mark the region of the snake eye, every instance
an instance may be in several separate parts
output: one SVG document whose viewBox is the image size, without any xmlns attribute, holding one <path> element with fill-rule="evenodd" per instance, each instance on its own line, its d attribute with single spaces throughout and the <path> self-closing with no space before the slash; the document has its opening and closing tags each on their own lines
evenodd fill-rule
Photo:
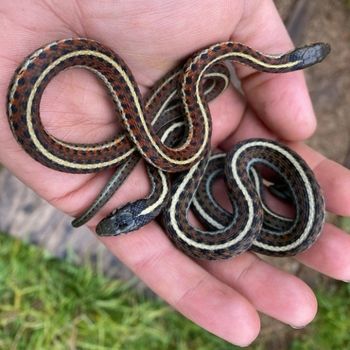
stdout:
<svg viewBox="0 0 350 350">
<path fill-rule="evenodd" d="M 118 233 L 123 233 L 130 229 L 132 229 L 132 227 L 134 223 L 134 218 L 132 213 L 128 211 L 124 212 L 120 212 L 116 214 L 115 222 L 115 226 Z"/>
</svg>

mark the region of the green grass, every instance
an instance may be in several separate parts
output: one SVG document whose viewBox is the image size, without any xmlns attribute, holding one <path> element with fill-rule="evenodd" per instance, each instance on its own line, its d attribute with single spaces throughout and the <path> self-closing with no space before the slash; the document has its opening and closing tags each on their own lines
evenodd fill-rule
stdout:
<svg viewBox="0 0 350 350">
<path fill-rule="evenodd" d="M 350 233 L 350 218 L 348 217 L 339 217 L 337 220 L 336 224 L 341 228 L 347 232 Z"/>
<path fill-rule="evenodd" d="M 38 248 L 14 239 L 6 235 L 0 234 L 0 349 L 18 350 L 23 349 L 35 350 L 77 349 L 97 350 L 110 349 L 185 350 L 189 349 L 204 350 L 223 350 L 236 348 L 201 329 L 158 300 L 143 296 L 134 292 L 131 284 L 105 278 L 89 267 L 81 268 L 64 261 L 57 260 Z M 294 350 L 350 349 L 350 320 L 349 316 L 350 304 L 350 287 L 344 283 L 321 287 L 318 294 L 320 309 L 316 321 L 305 331 L 292 332 L 301 336 L 293 340 L 288 348 Z M 248 349 L 269 349 L 261 341 Z"/>
<path fill-rule="evenodd" d="M 316 319 L 308 328 L 308 330 L 297 339 L 295 339 L 291 345 L 290 350 L 309 350 L 350 349 L 350 319 L 349 315 L 350 307 L 350 283 L 336 282 L 330 283 L 329 281 L 324 285 L 319 287 L 317 294 L 319 309 Z M 346 217 L 339 217 L 336 222 L 337 226 L 350 233 L 350 218 Z"/>
<path fill-rule="evenodd" d="M 323 288 L 318 294 L 319 310 L 316 322 L 312 324 L 309 331 L 298 339 L 294 340 L 290 350 L 309 350 L 350 349 L 350 319 L 349 315 L 350 305 L 350 284 L 340 283 L 340 282 L 326 288 Z"/>
<path fill-rule="evenodd" d="M 67 262 L 56 260 L 36 247 L 25 244 L 6 235 L 0 234 L 0 349 L 92 349 L 96 350 L 109 349 L 174 349 L 178 350 L 195 349 L 205 350 L 214 349 L 218 350 L 233 349 L 231 345 L 202 330 L 158 300 L 145 297 L 132 291 L 132 286 L 120 281 L 106 279 L 89 268 L 79 268 Z"/>
</svg>

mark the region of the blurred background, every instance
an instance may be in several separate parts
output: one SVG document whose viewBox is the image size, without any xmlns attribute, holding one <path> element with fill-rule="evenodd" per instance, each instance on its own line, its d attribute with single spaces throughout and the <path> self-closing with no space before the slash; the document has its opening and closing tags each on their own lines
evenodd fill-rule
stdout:
<svg viewBox="0 0 350 350">
<path fill-rule="evenodd" d="M 217 349 L 234 349 L 230 345 L 200 329 L 173 311 L 158 299 L 105 249 L 87 229 L 72 230 L 70 224 L 71 219 L 60 213 L 39 198 L 4 169 L 0 169 L 0 283 L 0 349 Z M 312 67 L 305 72 L 318 120 L 318 129 L 308 143 L 331 159 L 350 167 L 350 0 L 320 1 L 296 0 L 275 0 L 276 4 L 296 46 L 319 41 L 329 42 L 332 47 L 332 54 L 319 66 Z M 302 330 L 296 330 L 263 316 L 262 334 L 250 349 L 350 349 L 350 289 L 347 284 L 333 281 L 308 269 L 291 259 L 271 259 L 271 262 L 298 276 L 308 283 L 317 294 L 320 306 L 317 318 L 311 325 Z M 329 220 L 350 232 L 350 219 L 332 216 Z"/>
</svg>

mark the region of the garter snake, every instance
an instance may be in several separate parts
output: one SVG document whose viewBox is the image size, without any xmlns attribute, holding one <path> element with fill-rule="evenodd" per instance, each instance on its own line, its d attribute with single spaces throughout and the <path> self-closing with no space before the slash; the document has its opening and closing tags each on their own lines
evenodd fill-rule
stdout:
<svg viewBox="0 0 350 350">
<path fill-rule="evenodd" d="M 281 256 L 294 255 L 305 250 L 316 240 L 320 233 L 324 222 L 324 201 L 318 184 L 312 172 L 303 160 L 295 152 L 279 143 L 264 139 L 248 139 L 237 144 L 227 155 L 222 153 L 214 154 L 209 159 L 204 159 L 191 169 L 188 173 L 181 175 L 171 192 L 170 200 L 164 211 L 164 223 L 170 236 L 178 247 L 185 251 L 188 255 L 199 258 L 215 259 L 231 257 L 249 249 L 265 255 Z M 279 174 L 288 185 L 292 195 L 296 213 L 293 219 L 284 217 L 273 212 L 262 203 L 261 190 L 254 188 L 260 186 L 260 182 L 256 179 L 252 180 L 249 174 L 253 167 L 258 164 L 263 164 Z M 233 214 L 225 212 L 213 199 L 211 185 L 211 176 L 217 176 L 216 171 L 225 172 L 225 179 L 229 189 L 228 193 L 234 212 Z M 191 202 L 195 203 L 197 215 L 205 225 L 205 230 L 193 227 L 186 218 Z M 194 201 L 187 193 L 198 193 L 199 198 Z M 201 184 L 202 188 L 198 188 L 198 178 L 203 178 L 203 173 L 207 173 Z M 212 163 L 211 168 L 207 167 L 207 162 Z"/>
<path fill-rule="evenodd" d="M 169 191 L 169 180 L 167 175 L 159 171 L 155 171 L 148 166 L 147 169 L 151 186 L 151 194 L 146 198 L 141 200 L 136 203 L 129 203 L 110 214 L 105 222 L 109 228 L 108 233 L 113 229 L 113 232 L 123 232 L 129 230 L 135 230 L 152 220 L 159 215 Z M 128 160 L 119 166 L 111 178 L 90 206 L 72 222 L 73 227 L 78 227 L 84 224 L 92 218 L 108 201 L 119 188 L 137 164 L 141 157 L 138 153 L 133 153 Z M 178 125 L 176 121 L 183 118 L 181 114 L 181 102 L 178 98 L 178 94 L 174 84 L 170 84 L 175 88 L 167 93 L 168 97 L 165 99 L 163 104 L 159 106 L 155 114 L 147 113 L 151 118 L 151 124 L 164 143 L 168 139 L 167 146 L 175 142 L 171 140 L 175 137 L 168 137 L 174 127 Z M 226 89 L 230 81 L 230 74 L 227 68 L 223 65 L 215 65 L 215 71 L 205 74 L 205 86 L 204 93 L 207 100 L 209 101 L 213 99 Z M 157 93 L 169 85 L 169 79 L 174 79 L 180 76 L 182 67 L 178 67 L 173 71 L 167 74 L 151 91 L 146 99 L 145 109 L 149 110 L 151 105 L 156 98 Z M 128 212 L 130 207 L 135 220 L 126 220 L 130 215 L 121 213 Z M 97 228 L 97 234 L 102 230 L 106 233 L 108 228 L 99 226 Z M 179 140 L 179 134 L 174 138 Z M 150 208 L 144 212 L 142 209 Z M 167 128 L 165 127 L 168 125 L 174 125 Z M 109 222 L 113 219 L 113 225 Z M 118 220 L 119 217 L 124 219 Z M 153 205 L 156 203 L 160 205 Z"/>
<path fill-rule="evenodd" d="M 170 172 L 183 172 L 171 191 L 172 195 L 164 214 L 169 220 L 168 233 L 175 243 L 192 256 L 211 258 L 227 257 L 237 254 L 254 240 L 253 229 L 259 230 L 263 223 L 258 220 L 263 215 L 259 211 L 259 197 L 254 195 L 244 203 L 240 200 L 241 205 L 246 207 L 247 221 L 238 232 L 237 237 L 233 239 L 238 245 L 234 245 L 227 235 L 205 234 L 201 235 L 196 231 L 191 238 L 177 223 L 184 221 L 193 193 L 187 192 L 185 196 L 190 200 L 186 202 L 182 191 L 190 185 L 195 190 L 208 162 L 210 153 L 211 121 L 207 102 L 203 95 L 203 83 L 205 75 L 219 63 L 228 60 L 248 65 L 259 71 L 271 73 L 289 72 L 305 68 L 321 61 L 329 53 L 329 45 L 319 43 L 294 50 L 283 55 L 264 55 L 242 44 L 229 41 L 213 45 L 196 53 L 188 60 L 183 69 L 167 76 L 164 81 L 155 88 L 146 109 L 133 75 L 123 60 L 111 50 L 93 40 L 79 38 L 56 41 L 37 50 L 26 59 L 17 69 L 10 85 L 8 95 L 8 119 L 14 136 L 28 154 L 46 166 L 65 172 L 78 173 L 94 172 L 118 165 L 129 159 L 137 150 L 150 165 L 159 169 L 157 173 Z M 126 133 L 105 142 L 94 144 L 81 144 L 69 143 L 58 139 L 47 133 L 41 122 L 39 112 L 40 102 L 43 91 L 52 78 L 63 70 L 72 67 L 81 67 L 90 70 L 103 82 L 111 96 Z M 152 124 L 155 114 L 161 119 L 164 107 L 179 84 L 180 88 L 186 128 L 184 140 L 175 146 L 167 146 L 163 141 Z M 301 212 L 314 213 L 316 209 L 322 207 L 322 197 L 309 196 L 307 201 L 302 202 Z M 266 142 L 265 146 L 253 148 L 263 158 L 270 144 Z M 298 251 L 275 247 L 275 251 L 292 254 Z M 307 232 L 306 238 L 310 237 L 310 243 L 319 232 Z M 305 189 L 305 177 L 296 183 Z M 310 218 L 303 218 L 303 223 L 309 225 Z M 184 208 L 179 216 L 178 211 L 179 207 Z M 323 216 L 321 212 L 319 221 L 323 223 Z M 237 170 L 231 169 L 232 174 L 237 174 Z M 197 182 L 193 186 L 192 175 Z M 238 186 L 244 195 L 245 189 Z M 151 207 L 142 210 L 151 212 Z M 305 250 L 307 238 L 302 246 Z M 312 227 L 320 229 L 319 224 Z M 127 221 L 133 217 L 126 216 Z M 281 146 L 283 150 L 289 154 L 287 150 Z M 230 170 L 226 170 L 229 178 Z M 302 170 L 298 175 L 306 173 Z M 233 164 L 232 158 L 228 163 Z"/>
</svg>

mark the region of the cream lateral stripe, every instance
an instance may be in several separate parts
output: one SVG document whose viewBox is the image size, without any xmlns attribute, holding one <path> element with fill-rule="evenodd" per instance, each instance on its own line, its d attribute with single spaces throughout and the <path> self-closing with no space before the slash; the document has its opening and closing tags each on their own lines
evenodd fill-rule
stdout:
<svg viewBox="0 0 350 350">
<path fill-rule="evenodd" d="M 213 80 L 210 86 L 204 91 L 204 95 L 206 95 L 210 93 L 215 88 L 216 82 Z M 205 77 L 206 78 L 208 78 L 207 74 Z"/>
<path fill-rule="evenodd" d="M 148 108 L 151 103 L 152 103 L 154 99 L 161 90 L 173 80 L 176 79 L 176 76 L 179 76 L 181 72 L 181 70 L 180 70 L 176 72 L 163 82 L 153 93 L 146 103 L 146 108 Z M 226 87 L 229 83 L 229 80 L 226 75 L 225 75 L 221 73 L 207 73 L 206 75 L 205 73 L 205 78 L 216 77 L 221 77 L 226 83 Z M 214 88 L 215 84 L 216 83 L 213 83 L 212 88 Z M 212 89 L 205 91 L 209 93 Z M 154 122 L 155 121 L 152 121 L 152 125 Z"/>
<path fill-rule="evenodd" d="M 143 210 L 138 216 L 145 215 L 146 215 L 153 212 L 155 210 L 161 205 L 162 205 L 166 197 L 169 190 L 167 182 L 167 178 L 163 171 L 162 171 L 158 169 L 158 173 L 161 179 L 162 183 L 162 192 L 157 201 L 152 204 L 148 207 Z"/>
<path fill-rule="evenodd" d="M 113 146 L 121 142 L 125 137 L 125 135 L 122 135 L 118 138 L 107 143 L 95 145 L 81 145 L 69 143 L 61 140 L 51 135 L 49 135 L 55 142 L 61 145 L 71 149 L 84 151 L 101 150 L 112 147 Z"/>
<path fill-rule="evenodd" d="M 211 217 L 204 210 L 200 204 L 197 200 L 196 196 L 194 196 L 193 201 L 194 205 L 204 218 L 219 230 L 225 229 L 224 228 L 224 226 L 219 223 Z M 217 202 L 213 199 L 211 195 L 210 188 L 209 188 L 213 178 L 220 170 L 216 170 L 211 174 L 210 175 L 206 184 L 205 185 L 206 192 L 209 199 L 210 198 L 211 200 L 213 205 L 219 210 L 222 208 L 218 207 Z M 221 158 L 225 158 L 227 154 L 223 153 L 218 153 L 211 156 L 209 162 L 216 159 Z"/>
<path fill-rule="evenodd" d="M 217 170 L 211 173 L 205 185 L 206 194 L 211 201 L 211 204 L 217 208 L 217 210 L 222 211 L 223 211 L 223 208 L 218 205 L 217 201 L 213 198 L 210 190 L 210 186 L 214 177 L 222 170 L 218 169 Z M 219 153 L 214 156 L 210 157 L 210 161 L 220 158 L 225 158 L 227 154 L 223 153 Z"/>
<path fill-rule="evenodd" d="M 151 103 L 152 103 L 154 99 L 161 90 L 174 79 L 175 79 L 177 75 L 179 75 L 181 71 L 177 71 L 179 72 L 176 72 L 167 79 L 154 91 L 152 95 L 148 100 L 146 104 L 146 108 L 148 108 Z"/>
<path fill-rule="evenodd" d="M 169 134 L 175 130 L 175 129 L 185 125 L 185 123 L 183 122 L 177 122 L 173 124 L 168 128 L 166 130 L 162 136 L 161 139 L 162 142 L 164 143 L 169 136 Z"/>
<path fill-rule="evenodd" d="M 157 201 L 149 206 L 149 207 L 145 208 L 138 216 L 142 215 L 146 215 L 154 211 L 158 206 L 162 204 L 169 190 L 166 175 L 162 171 L 158 169 L 158 173 L 162 181 L 162 192 Z M 161 138 L 161 141 L 164 143 L 167 138 L 172 131 L 179 127 L 183 126 L 186 123 L 182 122 L 179 122 L 172 124 L 164 133 Z"/>
<path fill-rule="evenodd" d="M 99 57 L 104 59 L 119 71 L 127 80 L 126 82 L 130 84 L 131 92 L 133 96 L 137 96 L 125 72 L 122 71 L 118 64 L 109 57 L 101 53 L 88 50 L 79 50 L 60 57 L 44 70 L 35 83 L 29 96 L 26 112 L 28 131 L 31 138 L 34 144 L 40 152 L 47 158 L 53 162 L 63 166 L 78 169 L 95 169 L 115 164 L 125 159 L 136 150 L 135 149 L 131 149 L 127 152 L 119 157 L 106 162 L 103 162 L 95 164 L 78 164 L 66 161 L 48 152 L 38 139 L 35 133 L 32 122 L 32 115 L 31 113 L 33 100 L 38 89 L 43 80 L 52 69 L 65 60 L 74 57 L 81 55 L 90 55 Z M 112 97 L 120 103 L 115 93 Z M 134 101 L 136 106 L 139 108 L 140 106 Z"/>
<path fill-rule="evenodd" d="M 241 57 L 245 58 L 250 61 L 264 67 L 277 69 L 282 68 L 292 67 L 297 64 L 301 62 L 301 61 L 290 62 L 282 64 L 271 65 L 258 60 L 251 56 L 240 52 L 230 52 L 230 53 L 222 55 L 214 59 L 206 65 L 200 73 L 198 78 L 196 82 L 196 96 L 197 102 L 199 106 L 203 117 L 204 131 L 204 141 L 198 151 L 190 158 L 185 161 L 186 163 L 191 162 L 196 160 L 203 151 L 206 146 L 209 135 L 209 128 L 208 117 L 200 97 L 199 90 L 199 84 L 201 80 L 203 75 L 207 70 L 207 69 L 218 61 L 224 60 L 233 57 Z M 184 97 L 184 104 L 187 116 L 189 114 L 188 106 L 185 101 L 185 94 Z M 188 139 L 181 148 L 185 147 L 189 143 Z M 187 75 L 187 71 L 183 80 L 185 82 Z M 179 164 L 185 164 L 184 162 Z"/>
<path fill-rule="evenodd" d="M 177 108 L 180 106 L 180 103 L 177 104 L 167 108 L 164 110 L 164 114 L 168 113 Z M 158 118 L 160 117 L 158 116 L 157 116 Z M 152 124 L 153 126 L 153 123 Z"/>
<path fill-rule="evenodd" d="M 265 204 L 263 200 L 262 199 L 261 203 L 263 210 L 270 215 L 280 220 L 282 220 L 288 222 L 293 222 L 294 220 L 290 218 L 279 215 L 270 210 Z M 253 174 L 255 186 L 259 194 L 261 191 L 260 185 L 259 176 L 254 168 L 251 168 L 251 173 Z"/>
<path fill-rule="evenodd" d="M 290 68 L 302 62 L 301 60 L 293 61 L 285 63 L 277 64 L 270 64 L 257 59 L 254 57 L 248 54 L 241 52 L 234 51 L 223 55 L 213 61 L 217 61 L 217 59 L 227 58 L 231 56 L 232 57 L 241 57 L 246 59 L 256 64 L 266 68 L 278 69 L 285 68 Z M 266 57 L 279 59 L 279 58 L 283 56 L 284 55 L 268 55 L 261 53 L 260 54 Z"/>
<path fill-rule="evenodd" d="M 210 156 L 210 160 L 214 160 L 220 158 L 222 158 L 226 156 L 224 153 L 217 153 L 215 154 Z"/>
<path fill-rule="evenodd" d="M 176 94 L 176 90 L 172 91 L 158 110 L 151 123 L 152 127 L 154 125 L 164 111 L 164 110 L 167 105 L 175 95 Z M 167 112 L 167 108 L 165 111 L 166 112 Z"/>
<path fill-rule="evenodd" d="M 218 230 L 223 230 L 225 227 L 215 220 L 210 216 L 205 211 L 197 200 L 196 197 L 194 197 L 192 203 L 203 218 L 208 222 L 214 227 Z"/>
<path fill-rule="evenodd" d="M 198 201 L 195 195 L 192 204 L 193 204 L 202 217 L 214 227 L 219 230 L 226 228 L 222 224 L 218 222 L 206 212 Z M 217 202 L 212 198 L 210 189 L 209 188 L 212 178 L 221 170 L 217 170 L 210 175 L 206 184 L 206 190 L 208 198 L 211 198 L 211 204 L 215 206 L 219 211 L 224 211 L 222 207 L 218 206 Z M 274 217 L 282 221 L 293 222 L 294 220 L 283 216 L 279 216 L 279 215 L 273 212 L 267 207 L 263 201 L 260 202 L 264 211 Z M 259 177 L 255 169 L 251 168 L 251 172 L 253 176 L 255 186 L 258 194 L 261 192 Z M 265 232 L 274 233 L 265 228 L 261 230 L 263 230 Z M 225 156 L 225 154 L 222 155 Z"/>
<path fill-rule="evenodd" d="M 291 162 L 298 172 L 302 179 L 304 183 L 308 198 L 307 202 L 309 203 L 310 213 L 306 226 L 304 230 L 298 239 L 292 243 L 282 246 L 275 246 L 260 242 L 259 243 L 256 239 L 253 244 L 258 247 L 267 250 L 277 252 L 289 251 L 299 246 L 308 236 L 315 218 L 315 202 L 313 192 L 309 181 L 305 173 L 301 167 L 298 162 L 289 152 L 278 146 L 274 144 L 267 143 L 261 141 L 251 144 L 247 144 L 245 148 L 257 146 L 261 146 L 273 149 L 280 153 Z"/>
<path fill-rule="evenodd" d="M 214 219 L 210 216 L 208 214 L 203 208 L 199 202 L 198 201 L 196 197 L 194 197 L 192 203 L 202 217 L 203 218 L 212 226 L 217 230 L 223 231 L 226 227 Z M 233 211 L 234 213 L 232 217 L 232 223 L 228 226 L 232 227 L 235 222 L 237 218 L 237 207 L 238 206 L 234 205 L 234 209 Z M 214 234 L 216 233 L 215 231 Z"/>
<path fill-rule="evenodd" d="M 230 81 L 230 79 L 224 74 L 220 73 L 216 73 L 212 72 L 214 73 L 206 73 L 204 76 L 205 79 L 210 78 L 215 78 L 219 77 L 225 81 L 225 88 L 223 90 L 229 85 Z M 215 82 L 204 92 L 207 94 L 211 92 L 214 88 L 215 86 Z"/>
<path fill-rule="evenodd" d="M 209 245 L 204 243 L 200 243 L 193 240 L 185 235 L 178 226 L 177 221 L 175 217 L 175 208 L 180 196 L 189 180 L 192 178 L 193 174 L 198 167 L 199 163 L 198 163 L 191 168 L 186 176 L 179 186 L 171 200 L 170 210 L 169 208 L 171 224 L 173 229 L 179 238 L 184 241 L 188 244 L 197 248 L 211 251 L 220 249 L 224 249 L 229 247 L 241 241 L 244 237 L 249 231 L 252 225 L 254 213 L 253 203 L 252 199 L 246 189 L 243 185 L 236 171 L 236 163 L 240 153 L 242 152 L 240 148 L 235 154 L 232 160 L 231 164 L 231 168 L 233 176 L 247 203 L 248 207 L 248 219 L 245 226 L 242 231 L 237 234 L 233 239 L 224 243 L 215 245 Z M 212 234 L 214 232 L 206 232 Z"/>
<path fill-rule="evenodd" d="M 277 69 L 291 67 L 300 63 L 301 61 L 288 62 L 288 63 L 272 65 L 258 60 L 251 56 L 240 52 L 232 52 L 218 57 L 213 60 L 207 64 L 201 72 L 198 79 L 196 83 L 196 93 L 197 101 L 199 104 L 203 113 L 204 108 L 199 97 L 199 82 L 200 82 L 203 75 L 207 70 L 207 69 L 218 61 L 224 60 L 229 58 L 230 57 L 242 57 L 264 67 L 269 68 Z"/>
<path fill-rule="evenodd" d="M 213 78 L 217 78 L 219 77 L 225 81 L 224 88 L 221 90 L 225 90 L 229 84 L 230 80 L 229 79 L 226 75 L 221 73 L 217 73 L 213 72 L 214 73 L 208 73 L 204 74 L 204 79 Z M 215 79 L 210 86 L 204 91 L 204 95 L 208 95 L 211 91 L 212 92 L 216 85 Z"/>
<path fill-rule="evenodd" d="M 168 97 L 164 103 L 153 119 L 151 124 L 154 125 L 156 121 L 160 116 L 163 112 L 164 109 L 164 113 L 167 113 L 179 107 L 180 103 L 177 104 L 167 108 L 165 108 L 166 104 L 171 100 L 170 96 Z M 227 86 L 228 86 L 230 81 L 228 77 L 225 75 L 221 73 L 208 73 L 206 74 L 205 74 L 204 78 L 217 78 L 219 77 L 225 81 L 225 87 L 221 90 L 225 90 Z M 206 95 L 213 91 L 217 83 L 214 80 L 211 85 L 205 91 L 205 95 Z M 171 97 L 175 96 L 176 91 L 175 90 L 171 93 Z M 155 95 L 152 95 L 151 99 L 153 99 Z M 149 104 L 148 102 L 146 106 L 150 105 Z"/>
</svg>

